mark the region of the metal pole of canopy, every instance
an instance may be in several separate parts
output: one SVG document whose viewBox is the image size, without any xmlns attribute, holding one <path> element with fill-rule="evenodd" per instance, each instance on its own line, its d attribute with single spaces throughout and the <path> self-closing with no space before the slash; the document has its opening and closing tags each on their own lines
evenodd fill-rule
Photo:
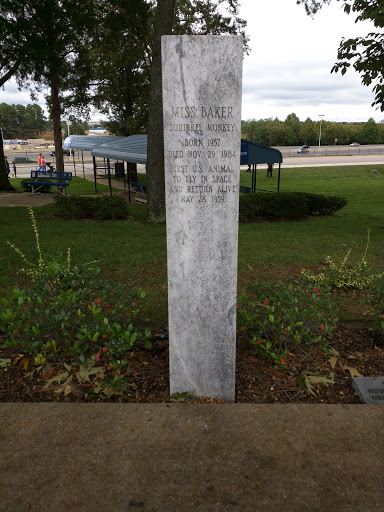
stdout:
<svg viewBox="0 0 384 512">
<path fill-rule="evenodd" d="M 278 178 L 278 186 L 277 190 L 279 193 L 280 185 L 280 179 L 281 167 L 281 163 L 279 163 L 279 167 Z"/>
<path fill-rule="evenodd" d="M 74 172 L 75 176 L 77 176 L 76 171 L 75 155 L 75 151 L 73 151 L 73 156 Z"/>
<path fill-rule="evenodd" d="M 125 163 L 123 160 L 123 179 L 124 187 L 124 191 L 126 191 L 126 183 L 125 168 Z"/>
<path fill-rule="evenodd" d="M 254 164 L 252 164 L 252 173 L 251 188 L 251 193 L 254 193 Z"/>
<path fill-rule="evenodd" d="M 130 169 L 129 162 L 127 162 L 127 178 L 128 194 L 128 198 L 130 204 L 131 202 L 131 195 L 130 178 Z"/>
<path fill-rule="evenodd" d="M 93 160 L 94 174 L 95 193 L 97 193 L 97 175 L 96 160 L 95 156 L 93 156 Z"/>
<path fill-rule="evenodd" d="M 107 158 L 107 162 L 108 178 L 108 183 L 110 191 L 110 195 L 112 196 L 112 192 L 111 179 L 110 166 L 110 162 L 109 158 Z"/>
<path fill-rule="evenodd" d="M 252 167 L 252 193 L 255 193 L 256 191 L 257 172 L 257 164 L 253 164 Z"/>
<path fill-rule="evenodd" d="M 81 150 L 82 161 L 83 173 L 83 177 L 85 180 L 85 174 L 84 163 L 83 150 Z"/>
</svg>

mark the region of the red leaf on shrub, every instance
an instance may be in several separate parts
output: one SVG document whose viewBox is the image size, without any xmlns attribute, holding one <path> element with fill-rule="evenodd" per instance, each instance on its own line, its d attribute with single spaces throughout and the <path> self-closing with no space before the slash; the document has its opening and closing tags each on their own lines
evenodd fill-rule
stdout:
<svg viewBox="0 0 384 512">
<path fill-rule="evenodd" d="M 318 295 L 322 294 L 321 293 L 317 288 L 314 288 L 315 293 Z"/>
<path fill-rule="evenodd" d="M 324 331 L 325 331 L 325 328 L 323 324 L 320 324 L 320 328 Z"/>
<path fill-rule="evenodd" d="M 101 302 L 100 298 L 96 298 L 95 301 L 96 304 L 99 304 Z"/>
</svg>

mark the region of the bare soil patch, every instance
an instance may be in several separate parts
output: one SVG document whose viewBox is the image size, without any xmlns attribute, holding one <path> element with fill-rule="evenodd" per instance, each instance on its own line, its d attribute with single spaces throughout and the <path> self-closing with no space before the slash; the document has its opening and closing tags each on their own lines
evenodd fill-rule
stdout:
<svg viewBox="0 0 384 512">
<path fill-rule="evenodd" d="M 32 194 L 28 192 L 14 192 L 12 193 L 0 193 L 0 207 L 11 207 L 26 206 L 37 207 L 45 205 L 54 202 L 54 195 L 45 193 L 39 194 Z"/>
</svg>

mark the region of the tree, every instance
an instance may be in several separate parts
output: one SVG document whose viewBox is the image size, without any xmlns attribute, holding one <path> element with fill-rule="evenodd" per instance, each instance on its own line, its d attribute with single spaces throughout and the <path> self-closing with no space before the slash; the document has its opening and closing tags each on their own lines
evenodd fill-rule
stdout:
<svg viewBox="0 0 384 512">
<path fill-rule="evenodd" d="M 360 136 L 360 143 L 365 144 L 377 144 L 379 141 L 379 130 L 378 126 L 374 120 L 373 118 L 370 118 L 366 124 L 365 122 L 361 129 Z"/>
<path fill-rule="evenodd" d="M 339 46 L 337 58 L 338 60 L 332 68 L 331 72 L 340 72 L 343 76 L 351 66 L 361 75 L 362 83 L 367 86 L 373 85 L 373 90 L 375 94 L 375 99 L 371 106 L 376 106 L 382 111 L 384 111 L 384 35 L 382 30 L 368 33 L 366 37 L 360 37 L 348 39 L 342 39 Z M 356 13 L 357 15 L 355 22 L 366 20 L 372 21 L 376 29 L 383 29 L 384 25 L 383 3 L 382 0 L 337 0 L 343 2 L 343 7 L 346 14 Z M 304 4 L 308 14 L 313 15 L 326 4 L 330 4 L 332 0 L 297 0 L 297 4 Z"/>
<path fill-rule="evenodd" d="M 162 106 L 161 45 L 161 37 L 171 33 L 174 19 L 176 0 L 158 0 L 154 24 L 154 34 L 152 48 L 152 59 L 149 95 L 148 149 L 147 154 L 147 164 L 146 168 L 147 174 L 148 196 L 147 218 L 151 222 L 164 222 L 165 218 L 165 180 L 164 157 L 163 114 Z"/>
<path fill-rule="evenodd" d="M 285 125 L 285 140 L 287 145 L 297 145 L 301 143 L 300 138 L 300 121 L 296 114 L 292 113 L 292 114 L 288 115 L 284 123 Z"/>
<path fill-rule="evenodd" d="M 86 133 L 86 124 L 82 122 L 75 122 L 70 124 L 70 134 L 73 135 L 85 135 Z M 67 129 L 67 126 L 65 126 L 65 129 Z"/>
<path fill-rule="evenodd" d="M 269 137 L 271 146 L 281 146 L 285 145 L 285 135 L 284 124 L 280 121 L 277 119 L 275 119 L 272 124 L 270 130 L 270 135 Z"/>
<path fill-rule="evenodd" d="M 138 133 L 146 133 L 148 114 L 148 100 L 150 61 L 150 43 L 153 12 L 149 3 L 145 0 L 115 0 L 111 2 L 100 2 L 97 6 L 97 17 L 100 29 L 96 32 L 92 40 L 91 56 L 93 64 L 94 76 L 90 93 L 90 99 L 100 112 L 108 115 L 109 119 L 107 126 L 115 134 L 126 136 Z"/>
<path fill-rule="evenodd" d="M 3 130 L 3 136 L 5 139 L 14 138 L 19 138 L 23 139 L 30 138 L 34 138 L 37 134 L 46 131 L 47 123 L 43 109 L 38 105 L 11 105 L 4 103 L 0 103 L 0 110 L 1 126 Z"/>
<path fill-rule="evenodd" d="M 150 222 L 163 222 L 165 218 L 165 180 L 164 157 L 161 65 L 161 36 L 169 34 L 202 34 L 200 35 L 227 33 L 235 34 L 239 33 L 243 34 L 245 52 L 248 51 L 248 39 L 243 32 L 246 22 L 238 18 L 238 0 L 158 0 L 155 13 L 153 41 L 152 48 L 151 78 L 149 93 L 148 151 L 147 164 L 147 174 L 148 194 L 147 217 Z"/>
<path fill-rule="evenodd" d="M 30 0 L 16 3 L 12 0 L 1 0 L 0 33 L 0 65 L 1 71 L 0 86 L 13 75 L 20 86 L 27 87 L 36 92 L 48 87 L 50 92 L 46 99 L 51 111 L 57 162 L 56 166 L 59 171 L 64 170 L 60 118 L 62 114 L 64 93 L 88 81 L 90 76 L 88 43 L 89 33 L 93 31 L 93 24 L 95 20 L 93 13 L 94 3 L 90 0 Z"/>
<path fill-rule="evenodd" d="M 316 145 L 318 141 L 318 132 L 316 128 L 316 124 L 308 117 L 302 124 L 301 122 L 299 133 L 300 143 L 305 144 L 311 145 Z"/>
</svg>

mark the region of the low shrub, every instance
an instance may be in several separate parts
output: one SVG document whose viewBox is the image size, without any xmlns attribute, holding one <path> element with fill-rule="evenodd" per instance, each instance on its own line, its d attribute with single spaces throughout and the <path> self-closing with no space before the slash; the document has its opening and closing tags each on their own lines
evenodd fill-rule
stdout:
<svg viewBox="0 0 384 512">
<path fill-rule="evenodd" d="M 122 197 L 104 195 L 100 197 L 78 196 L 61 196 L 57 195 L 55 198 L 54 213 L 59 217 L 67 219 L 83 219 L 106 220 L 123 220 L 129 218 L 129 206 Z"/>
<path fill-rule="evenodd" d="M 240 196 L 240 201 L 239 210 L 240 220 L 247 221 L 253 221 L 262 218 L 270 218 L 291 219 L 303 217 L 307 215 L 306 202 L 304 198 L 298 198 L 290 192 L 272 193 L 257 192 L 259 193 Z"/>
<path fill-rule="evenodd" d="M 22 190 L 27 191 L 31 191 L 31 186 L 25 182 L 30 181 L 34 181 L 29 178 L 30 179 L 22 179 L 20 183 Z M 51 185 L 42 185 L 39 189 L 38 191 L 42 193 L 49 193 L 51 190 Z"/>
<path fill-rule="evenodd" d="M 310 215 L 331 215 L 337 211 L 338 211 L 348 204 L 348 202 L 346 198 L 335 196 L 325 196 L 321 194 L 317 194 L 302 192 L 295 192 L 295 195 L 304 197 L 306 201 L 308 213 Z"/>
<path fill-rule="evenodd" d="M 312 274 L 309 270 L 301 269 L 301 276 L 314 286 L 326 286 L 332 289 L 363 289 L 370 285 L 384 276 L 384 272 L 376 273 L 370 272 L 367 262 L 367 252 L 369 247 L 370 235 L 368 231 L 366 248 L 360 261 L 353 265 L 347 263 L 351 252 L 350 248 L 342 261 L 334 261 L 330 255 L 325 258 L 326 269 L 318 274 Z"/>
<path fill-rule="evenodd" d="M 102 393 L 108 396 L 126 387 L 130 371 L 128 363 L 129 352 L 135 343 L 142 342 L 147 348 L 151 348 L 151 328 L 138 327 L 138 318 L 146 293 L 141 289 L 134 290 L 126 288 L 123 284 L 110 283 L 99 277 L 100 270 L 94 262 L 72 266 L 69 248 L 65 259 L 61 255 L 51 258 L 43 255 L 40 247 L 39 236 L 33 210 L 29 207 L 38 255 L 37 263 L 30 262 L 18 248 L 9 243 L 21 258 L 25 266 L 22 270 L 32 279 L 32 286 L 28 289 L 14 288 L 9 297 L 3 297 L 0 302 L 0 341 L 3 337 L 3 347 L 15 347 L 24 354 L 28 354 L 36 367 L 36 371 L 40 371 L 46 363 L 54 363 L 57 368 L 64 364 L 65 369 L 46 383 L 60 385 L 56 392 L 71 393 L 71 382 L 75 374 L 78 382 L 88 381 L 91 374 L 95 380 L 91 391 L 97 396 Z M 72 366 L 80 369 L 74 374 Z M 30 364 L 27 357 L 25 365 Z"/>
<path fill-rule="evenodd" d="M 271 193 L 257 192 L 259 193 L 240 196 L 239 207 L 239 212 L 240 220 L 249 222 L 261 219 L 295 219 L 304 218 L 310 215 L 330 215 L 344 207 L 347 203 L 346 199 L 341 197 L 320 195 L 301 192 L 287 192 Z"/>
<path fill-rule="evenodd" d="M 272 360 L 278 366 L 285 366 L 287 355 L 294 345 L 302 345 L 308 350 L 317 345 L 326 350 L 328 341 L 333 334 L 336 324 L 335 307 L 329 297 L 326 289 L 320 290 L 303 282 L 296 284 L 286 284 L 280 281 L 269 283 L 255 281 L 248 288 L 248 295 L 239 297 L 238 302 L 238 327 L 248 338 L 257 353 Z"/>
</svg>

